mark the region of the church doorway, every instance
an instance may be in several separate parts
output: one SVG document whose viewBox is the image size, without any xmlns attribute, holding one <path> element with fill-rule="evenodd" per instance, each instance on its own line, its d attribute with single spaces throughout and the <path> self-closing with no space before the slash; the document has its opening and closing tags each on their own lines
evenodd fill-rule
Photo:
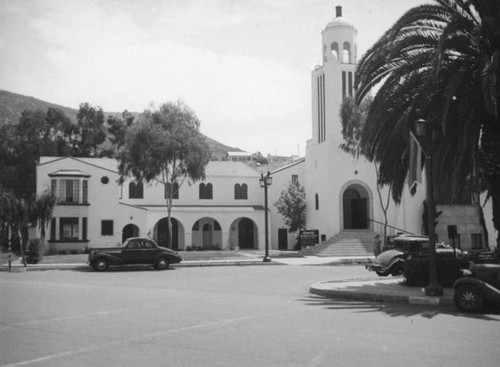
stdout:
<svg viewBox="0 0 500 367">
<path fill-rule="evenodd" d="M 361 185 L 352 185 L 345 190 L 343 196 L 343 208 L 344 228 L 345 230 L 356 229 L 368 229 L 368 193 Z"/>
</svg>

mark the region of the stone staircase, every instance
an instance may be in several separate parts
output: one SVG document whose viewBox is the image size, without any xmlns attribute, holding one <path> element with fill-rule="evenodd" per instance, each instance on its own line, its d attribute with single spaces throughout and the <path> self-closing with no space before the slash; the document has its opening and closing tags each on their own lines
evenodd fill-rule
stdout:
<svg viewBox="0 0 500 367">
<path fill-rule="evenodd" d="M 314 246 L 310 246 L 300 252 L 301 255 L 308 256 L 333 257 L 345 257 L 360 256 L 373 257 L 373 252 L 372 248 L 376 232 L 369 230 L 346 230 L 339 233 L 325 242 Z"/>
</svg>

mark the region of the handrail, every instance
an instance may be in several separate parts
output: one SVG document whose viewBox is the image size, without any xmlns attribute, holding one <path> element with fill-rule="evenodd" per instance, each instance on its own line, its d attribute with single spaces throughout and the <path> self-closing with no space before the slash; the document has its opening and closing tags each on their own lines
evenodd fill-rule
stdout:
<svg viewBox="0 0 500 367">
<path fill-rule="evenodd" d="M 388 227 L 394 230 L 406 233 L 412 235 L 414 235 L 414 233 L 408 231 L 391 225 L 387 224 L 387 227 Z M 385 226 L 386 224 L 370 218 L 368 218 L 368 222 L 369 221 L 379 224 L 383 226 Z"/>
</svg>

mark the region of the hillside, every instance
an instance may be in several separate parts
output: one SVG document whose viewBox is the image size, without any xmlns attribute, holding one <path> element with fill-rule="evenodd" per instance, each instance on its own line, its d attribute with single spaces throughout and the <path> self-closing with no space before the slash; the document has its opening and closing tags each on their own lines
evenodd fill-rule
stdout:
<svg viewBox="0 0 500 367">
<path fill-rule="evenodd" d="M 58 105 L 40 100 L 35 98 L 22 95 L 3 90 L 0 90 L 0 125 L 7 124 L 16 124 L 21 114 L 25 110 L 40 110 L 46 112 L 49 107 L 57 108 L 63 112 L 69 118 L 76 123 L 76 116 L 78 111 L 75 109 Z M 207 142 L 210 147 L 213 156 L 219 158 L 225 156 L 228 151 L 241 151 L 240 149 L 227 146 L 209 137 L 205 136 Z M 121 112 L 104 112 L 105 116 L 113 115 L 114 116 L 121 116 Z M 133 113 L 134 115 L 138 115 L 138 113 Z"/>
</svg>

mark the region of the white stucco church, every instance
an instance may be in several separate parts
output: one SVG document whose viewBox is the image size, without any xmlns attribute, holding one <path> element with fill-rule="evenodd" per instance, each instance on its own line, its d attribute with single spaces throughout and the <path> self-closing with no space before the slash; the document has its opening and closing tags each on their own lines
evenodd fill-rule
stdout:
<svg viewBox="0 0 500 367">
<path fill-rule="evenodd" d="M 322 64 L 315 67 L 312 73 L 311 124 L 312 138 L 307 141 L 306 156 L 271 172 L 273 181 L 269 189 L 270 228 L 269 235 L 271 249 L 293 249 L 296 243 L 295 234 L 288 233 L 283 221 L 273 204 L 291 181 L 297 180 L 305 187 L 307 204 L 307 229 L 317 231 L 320 243 L 333 245 L 346 239 L 371 241 L 375 232 L 382 234 L 384 218 L 381 201 L 385 202 L 389 193 L 386 188 L 377 191 L 375 164 L 351 156 L 339 148 L 342 138 L 339 108 L 344 97 L 353 95 L 355 71 L 357 60 L 357 29 L 342 16 L 342 7 L 337 7 L 334 19 L 329 22 L 321 33 Z M 37 170 L 37 194 L 49 188 L 59 199 L 48 234 L 48 253 L 81 252 L 90 246 L 115 245 L 132 236 L 150 236 L 163 246 L 167 237 L 166 211 L 164 189 L 161 185 L 137 183 L 131 180 L 118 184 L 117 160 L 103 158 L 41 157 Z M 173 201 L 173 248 L 180 250 L 196 247 L 230 249 L 263 249 L 265 241 L 264 204 L 264 192 L 259 186 L 260 173 L 241 162 L 211 161 L 206 169 L 206 180 L 189 185 L 181 185 Z M 485 248 L 485 235 L 479 223 L 476 206 L 441 206 L 443 213 L 436 231 L 440 240 L 446 240 L 449 227 L 454 226 L 460 236 L 460 248 L 480 250 Z M 388 211 L 389 235 L 399 232 L 422 233 L 422 218 L 425 189 L 422 184 L 414 197 L 405 191 L 400 205 L 396 206 L 391 200 Z M 491 244 L 495 236 L 491 223 L 491 206 L 484 209 Z"/>
</svg>

